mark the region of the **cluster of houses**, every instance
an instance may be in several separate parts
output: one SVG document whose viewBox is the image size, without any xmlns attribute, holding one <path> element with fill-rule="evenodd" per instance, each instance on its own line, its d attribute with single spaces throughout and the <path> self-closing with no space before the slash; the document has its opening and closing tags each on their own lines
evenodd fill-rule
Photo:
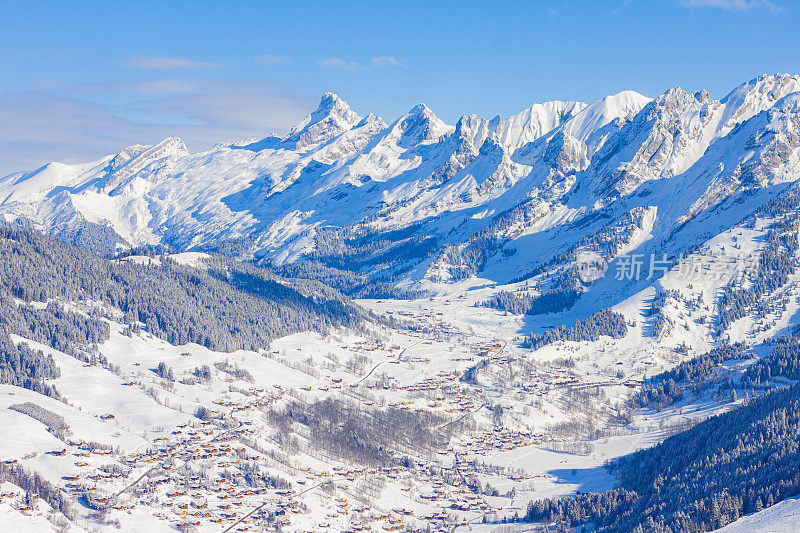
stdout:
<svg viewBox="0 0 800 533">
<path fill-rule="evenodd" d="M 409 324 L 410 330 L 418 334 L 423 335 L 434 333 L 441 336 L 458 333 L 457 329 L 445 321 L 443 312 L 425 311 L 424 310 L 417 314 L 405 310 L 389 311 L 385 311 L 390 316 L 395 315 Z"/>
<path fill-rule="evenodd" d="M 505 428 L 497 427 L 490 431 L 485 431 L 460 438 L 459 441 L 462 449 L 478 455 L 484 455 L 489 451 L 510 451 L 519 448 L 532 445 L 542 445 L 545 435 L 542 433 L 535 434 L 526 430 L 521 430 L 517 431 Z"/>
<path fill-rule="evenodd" d="M 288 457 L 275 443 L 274 428 L 261 424 L 264 415 L 259 409 L 291 396 L 302 401 L 301 392 L 359 395 L 337 374 L 296 386 L 296 390 L 274 386 L 270 388 L 232 388 L 213 403 L 209 418 L 178 426 L 154 439 L 149 449 L 111 457 L 120 468 L 104 471 L 84 460 L 76 463 L 80 473 L 64 477 L 64 489 L 84 497 L 98 508 L 124 512 L 141 505 L 153 510 L 156 517 L 179 529 L 220 530 L 235 524 L 235 531 L 367 531 L 450 530 L 453 525 L 478 519 L 501 510 L 468 485 L 457 465 L 447 466 L 451 458 L 494 451 L 506 451 L 541 442 L 543 435 L 499 428 L 459 439 L 455 447 L 405 465 L 380 468 L 334 466 L 338 463 L 301 454 Z M 372 389 L 391 389 L 393 398 L 390 408 L 436 410 L 457 415 L 478 409 L 483 389 L 463 382 L 461 371 L 444 370 L 405 385 L 384 374 L 379 385 L 374 377 L 360 385 Z M 430 362 L 430 358 L 406 354 L 399 346 L 366 339 L 343 348 L 367 354 L 382 351 L 398 355 L 387 362 Z M 489 358 L 503 362 L 505 356 L 502 343 L 494 341 L 473 345 L 469 359 Z M 392 500 L 394 507 L 387 507 L 381 495 L 400 489 L 403 497 Z M 415 334 L 421 344 L 432 344 L 440 339 L 428 332 Z M 441 321 L 440 314 L 428 313 L 420 317 L 429 323 Z M 76 454 L 107 454 L 106 450 L 80 450 Z M 273 441 L 266 451 L 254 443 Z M 53 455 L 67 455 L 67 449 L 49 451 Z M 520 480 L 509 477 L 509 484 Z"/>
<path fill-rule="evenodd" d="M 26 498 L 26 493 L 23 491 L 8 490 L 4 492 L 0 492 L 0 504 L 8 504 L 18 511 L 22 512 L 24 514 L 29 514 L 33 509 L 28 502 L 28 498 Z M 6 483 L 2 484 L 6 486 Z"/>
<path fill-rule="evenodd" d="M 91 504 L 107 509 L 125 511 L 143 504 L 155 509 L 155 516 L 182 530 L 236 524 L 236 531 L 262 531 L 265 527 L 283 531 L 405 531 L 429 528 L 433 531 L 496 510 L 479 494 L 473 492 L 462 483 L 452 467 L 431 468 L 426 462 L 418 460 L 412 465 L 375 468 L 335 466 L 325 469 L 306 467 L 286 470 L 292 487 L 271 487 L 254 483 L 246 477 L 247 465 L 263 464 L 266 458 L 239 443 L 240 438 L 254 435 L 253 426 L 245 421 L 234 429 L 226 429 L 211 421 L 199 422 L 177 426 L 169 435 L 156 438 L 151 449 L 119 457 L 120 470 L 110 473 L 86 466 L 79 475 L 65 477 L 66 489 L 75 493 L 91 494 Z M 389 509 L 375 507 L 358 487 L 361 479 L 402 486 L 406 504 Z M 525 445 L 534 435 L 497 430 L 473 439 L 485 447 L 496 441 L 507 447 Z M 234 414 L 242 409 L 243 402 L 223 400 L 216 402 L 226 420 L 234 420 Z M 323 502 L 306 500 L 315 487 L 332 486 L 334 495 Z M 189 464 L 207 465 L 202 472 L 189 475 L 179 466 Z M 130 490 L 122 497 L 113 498 L 114 490 L 130 482 Z M 252 403 L 267 401 L 278 396 L 262 392 Z M 150 473 L 137 483 L 137 479 L 143 470 Z M 439 378 L 450 379 L 452 375 L 442 374 Z M 319 510 L 321 505 L 326 506 L 323 515 Z"/>
<path fill-rule="evenodd" d="M 460 374 L 454 371 L 441 371 L 434 376 L 428 377 L 416 383 L 410 385 L 399 387 L 399 389 L 414 393 L 428 393 L 434 396 L 428 403 L 428 408 L 441 408 L 450 413 L 475 410 L 474 393 L 483 391 L 479 388 L 468 389 L 460 380 Z M 404 405 L 410 405 L 410 402 L 404 402 Z"/>
</svg>

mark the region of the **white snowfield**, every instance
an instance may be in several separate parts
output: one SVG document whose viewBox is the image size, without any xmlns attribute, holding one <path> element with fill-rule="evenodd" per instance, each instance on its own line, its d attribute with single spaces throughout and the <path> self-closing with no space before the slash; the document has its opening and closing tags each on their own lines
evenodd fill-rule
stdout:
<svg viewBox="0 0 800 533">
<path fill-rule="evenodd" d="M 793 533 L 800 532 L 800 500 L 794 499 L 789 499 L 778 503 L 773 506 L 742 518 L 718 530 L 721 533 Z"/>
</svg>

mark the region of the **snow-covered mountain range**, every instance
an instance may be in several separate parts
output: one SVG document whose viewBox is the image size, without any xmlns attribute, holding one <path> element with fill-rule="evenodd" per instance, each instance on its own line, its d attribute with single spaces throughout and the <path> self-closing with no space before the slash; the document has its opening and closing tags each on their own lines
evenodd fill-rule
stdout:
<svg viewBox="0 0 800 533">
<path fill-rule="evenodd" d="M 373 115 L 362 117 L 332 92 L 289 134 L 222 144 L 195 155 L 176 137 L 151 146 L 135 145 L 96 161 L 74 165 L 56 163 L 0 178 L 0 421 L 18 434 L 0 442 L 0 522 L 24 531 L 164 530 L 389 531 L 504 531 L 533 524 L 607 531 L 708 531 L 732 522 L 729 531 L 783 530 L 795 523 L 800 390 L 800 76 L 769 75 L 742 84 L 721 100 L 675 88 L 653 99 L 628 90 L 592 103 L 548 101 L 506 118 L 463 117 L 449 126 L 422 103 L 391 123 Z M 174 250 L 146 249 L 163 243 Z"/>
<path fill-rule="evenodd" d="M 393 280 L 450 282 L 476 273 L 504 283 L 558 262 L 568 263 L 582 246 L 598 251 L 610 261 L 620 254 L 656 242 L 676 253 L 697 243 L 696 238 L 676 240 L 676 232 L 692 233 L 692 221 L 702 221 L 703 233 L 714 233 L 705 221 L 713 214 L 722 232 L 796 179 L 800 156 L 800 76 L 768 75 L 744 83 L 718 102 L 705 91 L 691 93 L 676 87 L 653 99 L 628 90 L 589 104 L 557 101 L 534 105 L 514 116 L 486 119 L 468 114 L 449 126 L 422 103 L 389 124 L 375 115 L 360 116 L 335 94 L 324 94 L 317 109 L 284 136 L 220 144 L 205 152 L 191 154 L 179 138 L 168 138 L 153 146 L 133 145 L 97 161 L 74 165 L 51 162 L 33 171 L 15 173 L 0 179 L 0 212 L 6 220 L 106 252 L 116 247 L 165 243 L 179 250 L 208 249 L 279 264 L 311 258 Z M 616 234 L 613 246 L 602 246 L 598 234 Z M 752 199 L 734 210 L 730 201 L 745 194 Z M 730 207 L 730 216 L 718 216 Z"/>
</svg>

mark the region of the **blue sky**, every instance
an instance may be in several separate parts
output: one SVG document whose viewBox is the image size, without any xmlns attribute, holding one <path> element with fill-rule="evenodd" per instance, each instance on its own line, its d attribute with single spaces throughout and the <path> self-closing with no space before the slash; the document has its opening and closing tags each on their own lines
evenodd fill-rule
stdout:
<svg viewBox="0 0 800 533">
<path fill-rule="evenodd" d="M 46 161 L 82 162 L 115 152 L 131 143 L 152 143 L 172 134 L 183 137 L 192 151 L 206 149 L 216 142 L 283 132 L 316 106 L 320 93 L 336 91 L 359 113 L 375 112 L 389 122 L 423 101 L 443 119 L 453 124 L 462 114 L 509 115 L 537 102 L 555 99 L 592 101 L 628 88 L 653 97 L 676 85 L 691 90 L 707 89 L 716 99 L 759 73 L 800 72 L 800 3 L 788 0 L 652 0 L 566 1 L 308 2 L 12 2 L 4 0 L 0 40 L 0 174 L 37 167 Z"/>
</svg>

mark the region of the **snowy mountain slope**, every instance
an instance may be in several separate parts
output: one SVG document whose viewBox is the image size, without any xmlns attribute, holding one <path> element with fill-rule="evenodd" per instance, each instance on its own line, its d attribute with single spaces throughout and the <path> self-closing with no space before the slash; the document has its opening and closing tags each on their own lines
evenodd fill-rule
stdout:
<svg viewBox="0 0 800 533">
<path fill-rule="evenodd" d="M 485 123 L 487 134 L 484 139 L 494 135 L 499 143 L 508 149 L 511 154 L 519 147 L 538 138 L 566 122 L 570 121 L 577 115 L 581 114 L 587 105 L 581 102 L 566 102 L 554 101 L 541 104 L 535 104 L 529 108 L 517 114 L 504 119 L 498 116 Z"/>
<path fill-rule="evenodd" d="M 530 500 L 612 489 L 616 481 L 602 466 L 608 459 L 653 445 L 688 424 L 734 407 L 724 402 L 684 403 L 674 412 L 636 414 L 623 425 L 612 419 L 642 374 L 668 368 L 687 357 L 675 350 L 680 341 L 701 352 L 709 345 L 704 306 L 689 308 L 698 292 L 709 296 L 723 282 L 707 275 L 693 280 L 694 289 L 664 308 L 677 333 L 656 337 L 644 312 L 653 298 L 653 285 L 687 292 L 686 278 L 676 270 L 613 308 L 631 324 L 624 338 L 557 342 L 534 351 L 521 348 L 518 334 L 531 328 L 530 318 L 552 326 L 558 317 L 523 317 L 476 305 L 498 291 L 485 280 L 471 279 L 444 286 L 440 293 L 413 300 L 373 299 L 362 302 L 378 314 L 410 321 L 409 329 L 376 322 L 359 333 L 336 327 L 325 334 L 302 332 L 278 338 L 261 349 L 219 352 L 197 344 L 173 344 L 159 338 L 157 331 L 118 322 L 126 314 L 92 300 L 61 301 L 77 311 L 99 306 L 109 327 L 108 338 L 91 349 L 96 358 L 88 362 L 68 353 L 14 334 L 13 340 L 51 355 L 61 374 L 48 380 L 67 401 L 62 402 L 33 391 L 9 385 L 0 386 L 0 416 L 21 431 L 0 439 L 0 458 L 42 476 L 73 504 L 73 527 L 89 530 L 106 527 L 84 501 L 103 509 L 103 519 L 119 520 L 122 529 L 172 530 L 196 525 L 198 531 L 220 531 L 267 501 L 267 511 L 291 522 L 282 524 L 282 530 L 355 529 L 364 523 L 387 529 L 398 522 L 420 529 L 444 523 L 448 530 L 467 521 L 498 520 L 523 514 Z M 409 448 L 392 441 L 402 460 L 375 465 L 341 447 L 341 441 L 321 439 L 320 428 L 301 416 L 280 417 L 286 407 L 337 406 L 342 399 L 357 408 L 338 422 L 361 430 L 357 413 L 390 412 L 393 416 L 434 417 L 438 424 L 456 424 L 466 416 L 472 424 L 427 448 Z M 0 500 L 0 512 L 30 525 L 46 518 L 48 509 L 24 509 L 24 495 Z M 39 418 L 6 408 L 28 402 L 65 420 L 71 434 L 55 436 Z M 738 228 L 695 252 L 730 256 Z M 127 259 L 142 276 L 165 266 L 157 257 L 131 256 Z M 186 252 L 171 259 L 205 269 L 200 256 Z M 747 235 L 748 242 L 758 241 L 768 229 L 760 222 Z M 586 441 L 579 422 L 591 416 L 593 437 Z M 634 221 L 648 227 L 654 219 L 652 210 L 641 213 Z M 476 365 L 474 380 L 464 378 Z M 268 517 L 256 515 L 248 526 Z M 44 302 L 29 303 L 43 309 Z"/>
<path fill-rule="evenodd" d="M 0 415 L 20 429 L 19 438 L 0 440 L 0 459 L 41 475 L 74 505 L 74 529 L 103 529 L 118 520 L 122 529 L 221 531 L 222 527 L 251 528 L 279 519 L 282 531 L 407 527 L 451 530 L 456 526 L 523 515 L 530 500 L 613 488 L 615 480 L 602 466 L 608 459 L 651 446 L 696 422 L 735 407 L 735 401 L 689 398 L 672 412 L 631 412 L 622 407 L 642 379 L 719 344 L 717 296 L 734 277 L 730 267 L 722 277 L 703 270 L 690 278 L 678 264 L 660 279 L 616 280 L 611 274 L 583 288 L 587 292 L 563 313 L 531 315 L 504 312 L 481 305 L 501 291 L 537 296 L 569 278 L 577 250 L 588 249 L 611 260 L 611 273 L 623 253 L 688 253 L 687 261 L 711 259 L 719 263 L 763 253 L 773 241 L 770 231 L 791 238 L 800 223 L 797 185 L 785 178 L 793 173 L 797 96 L 789 95 L 712 144 L 695 165 L 680 175 L 651 180 L 600 209 L 589 209 L 549 186 L 558 179 L 569 181 L 569 158 L 544 158 L 494 199 L 465 209 L 470 218 L 455 210 L 424 218 L 403 230 L 366 233 L 380 222 L 392 229 L 391 218 L 373 217 L 342 241 L 334 238 L 340 229 L 317 228 L 320 244 L 308 238 L 308 246 L 345 243 L 342 263 L 364 261 L 366 271 L 394 260 L 380 254 L 428 231 L 453 236 L 447 260 L 484 256 L 480 272 L 458 278 L 437 254 L 424 255 L 402 283 L 423 285 L 432 292 L 417 300 L 372 299 L 359 302 L 390 320 L 366 324 L 361 332 L 337 327 L 323 333 L 302 332 L 274 339 L 266 345 L 224 353 L 193 343 L 166 342 L 153 319 L 142 323 L 119 309 L 56 289 L 54 300 L 88 316 L 94 305 L 109 328 L 108 339 L 86 348 L 90 361 L 15 334 L 11 339 L 51 356 L 61 375 L 48 377 L 67 403 L 13 385 L 0 386 Z M 453 162 L 454 173 L 437 188 L 420 188 L 415 195 L 436 194 L 486 168 L 512 167 L 513 159 L 496 141 L 483 140 L 480 149 L 455 131 L 406 150 L 432 153 L 420 166 L 464 150 L 465 160 Z M 780 288 L 783 308 L 770 292 L 758 301 L 770 313 L 759 319 L 755 310 L 724 331 L 734 341 L 756 342 L 798 324 L 800 273 L 794 272 Z M 593 340 L 559 340 L 534 350 L 523 347 L 521 336 L 586 319 L 602 307 L 622 315 L 626 333 L 618 339 L 604 334 Z M 382 465 L 358 452 L 378 441 L 367 423 L 382 413 L 410 421 L 375 453 L 397 454 Z M 280 254 L 305 237 L 296 227 L 317 223 L 300 205 L 278 224 L 270 224 L 263 242 L 287 241 Z M 14 521 L 44 528 L 49 509 L 26 508 L 24 495 L 0 500 L 0 513 Z M 59 439 L 40 419 L 6 408 L 28 401 L 64 419 L 73 433 Z M 357 437 L 355 451 L 327 433 L 304 408 L 328 417 L 343 400 L 350 411 L 330 425 Z M 432 418 L 437 435 L 465 420 L 470 424 L 424 446 L 403 445 L 407 427 L 421 427 Z M 753 175 L 695 212 L 692 207 L 715 182 L 728 183 L 738 167 L 750 164 Z M 187 268 L 190 289 L 210 267 L 200 252 L 184 252 L 171 258 Z M 125 258 L 138 280 L 165 269 L 170 262 L 138 255 Z M 311 160 L 312 172 L 304 172 L 287 190 L 262 197 L 267 204 L 298 187 L 314 188 L 326 165 Z M 259 152 L 235 147 L 204 161 L 206 166 L 259 158 Z M 124 184 L 166 194 L 156 172 L 152 182 L 138 174 Z M 92 254 L 79 253 L 83 260 L 59 263 L 81 285 L 92 279 L 77 268 Z M 421 271 L 435 263 L 450 274 L 449 283 L 435 283 Z M 187 179 L 174 169 L 187 163 L 181 157 L 169 163 L 173 179 Z M 240 202 L 251 201 L 248 181 L 241 180 Z M 37 269 L 6 269 L 23 280 Z M 309 194 L 317 202 L 336 200 L 327 193 Z M 662 308 L 655 309 L 660 292 L 669 290 Z M 190 315 L 180 315 L 179 323 L 195 326 Z M 45 308 L 45 301 L 29 301 L 30 308 Z M 233 199 L 223 196 L 220 206 L 232 206 Z M 657 316 L 668 324 L 657 333 Z M 242 300 L 235 292 L 219 299 Z M 197 297 L 198 309 L 211 303 Z M 59 190 L 66 202 L 77 198 Z"/>
<path fill-rule="evenodd" d="M 800 531 L 800 502 L 796 499 L 788 499 L 768 508 L 744 517 L 717 530 L 721 533 L 744 533 L 756 531 L 763 533 L 795 533 Z"/>
<path fill-rule="evenodd" d="M 734 217 L 742 217 L 770 196 L 761 196 L 756 189 L 777 190 L 796 175 L 798 154 L 794 132 L 798 115 L 795 106 L 796 96 L 790 94 L 775 103 L 773 107 L 752 117 L 724 136 L 710 141 L 716 121 L 696 122 L 697 114 L 685 124 L 696 124 L 695 132 L 701 143 L 710 143 L 684 172 L 677 173 L 669 168 L 672 164 L 686 165 L 685 157 L 696 158 L 689 140 L 665 150 L 663 140 L 671 137 L 657 127 L 666 115 L 649 106 L 632 121 L 621 128 L 592 159 L 586 168 L 585 150 L 565 135 L 555 134 L 540 147 L 542 155 L 534 159 L 532 171 L 518 186 L 526 187 L 529 200 L 517 208 L 495 218 L 494 237 L 502 239 L 505 253 L 495 253 L 477 268 L 492 280 L 509 280 L 534 270 L 567 250 L 555 244 L 561 242 L 574 246 L 591 244 L 597 231 L 614 231 L 621 239 L 625 219 L 635 210 L 656 209 L 654 242 L 662 247 L 682 225 L 705 210 L 713 214 L 713 207 L 736 194 L 752 195 Z M 634 143 L 624 144 L 625 148 L 611 150 L 610 145 L 620 146 L 619 140 L 634 133 L 648 139 L 643 145 L 652 142 L 656 131 L 661 142 L 645 162 L 643 147 L 631 154 Z M 553 212 L 572 213 L 555 226 L 544 223 Z M 669 100 L 690 100 L 698 105 L 698 99 L 673 90 Z M 621 194 L 620 190 L 604 188 L 611 182 L 624 187 L 635 187 L 635 193 Z M 726 218 L 720 222 L 720 231 L 736 223 L 741 218 Z M 678 137 L 687 139 L 679 120 L 671 125 Z M 609 260 L 619 253 L 637 248 L 628 244 L 605 258 Z M 695 245 L 698 241 L 682 240 L 684 248 Z M 583 213 L 583 219 L 572 226 L 565 223 L 580 218 L 577 213 Z M 604 161 L 604 151 L 612 153 L 613 157 Z M 541 230 L 547 233 L 534 238 Z M 627 157 L 631 161 L 619 163 Z M 488 267 L 497 262 L 497 268 Z M 645 115 L 653 117 L 647 122 Z"/>
<path fill-rule="evenodd" d="M 14 347 L 25 344 L 58 369 L 36 381 L 54 386 L 65 402 L 8 383 L 0 386 L 0 418 L 20 432 L 0 439 L 0 468 L 15 464 L 43 476 L 76 505 L 75 529 L 105 526 L 89 507 L 109 497 L 104 515 L 127 529 L 254 527 L 259 520 L 279 520 L 284 531 L 407 527 L 445 529 L 523 514 L 531 499 L 613 488 L 615 479 L 601 466 L 610 458 L 649 447 L 707 417 L 743 406 L 743 395 L 767 390 L 740 389 L 739 400 L 722 386 L 766 353 L 768 345 L 800 324 L 800 77 L 760 76 L 716 102 L 707 94 L 674 89 L 652 100 L 628 90 L 588 105 L 551 101 L 506 119 L 466 116 L 449 126 L 422 103 L 389 124 L 372 115 L 361 117 L 333 93 L 288 135 L 224 144 L 191 155 L 179 138 L 135 147 L 84 165 L 53 164 L 0 179 L 0 211 L 8 222 L 38 229 L 100 252 L 131 245 L 166 243 L 178 248 L 169 261 L 136 250 L 107 264 L 126 269 L 85 267 L 107 259 L 63 246 L 48 266 L 81 289 L 14 284 L 45 271 L 42 260 L 6 267 L 3 301 L 29 319 L 52 303 L 56 318 L 93 317 L 110 329 L 103 340 L 64 350 L 49 346 L 41 324 L 15 321 Z M 193 311 L 211 313 L 213 303 L 241 304 L 311 287 L 310 295 L 290 299 L 316 305 L 330 289 L 305 277 L 343 289 L 370 284 L 428 291 L 424 295 L 377 290 L 357 303 L 372 310 L 360 327 L 309 331 L 331 308 L 274 338 L 228 352 L 167 337 L 164 318 L 198 335 L 217 325 L 239 340 L 259 317 L 290 317 L 290 307 L 235 313 L 238 326 L 210 314 L 207 324 L 195 323 Z M 745 358 L 707 365 L 715 374 L 709 390 L 688 391 L 667 411 L 633 410 L 627 402 L 645 379 L 730 342 L 745 343 Z M 188 296 L 176 310 L 174 291 L 161 295 L 171 311 L 153 317 L 146 299 L 135 310 L 93 300 L 114 295 L 120 305 L 131 305 L 140 281 L 154 294 L 178 275 Z M 48 506 L 29 507 L 23 495 L 0 497 L 0 513 L 10 521 L 47 528 Z M 404 430 L 389 444 L 372 432 L 376 420 L 413 421 L 399 427 L 431 427 L 437 435 L 454 428 L 443 441 L 418 434 L 424 444 L 404 442 Z M 740 530 L 789 524 L 797 507 L 791 501 L 735 524 Z M 216 257 L 214 251 L 273 264 L 283 280 L 266 293 L 259 292 L 276 274 Z M 587 280 L 580 269 L 587 254 L 608 267 L 603 277 Z M 355 446 L 330 437 L 320 419 L 357 437 Z M 634 255 L 642 263 L 639 276 L 615 275 Z M 51 430 L 48 417 L 67 421 L 71 435 Z M 113 279 L 120 291 L 92 289 L 94 282 Z M 28 402 L 40 407 L 33 415 L 8 408 Z M 649 261 L 664 258 L 663 271 L 649 276 Z M 40 253 L 48 240 L 18 239 Z M 203 284 L 230 289 L 199 298 Z M 24 248 L 9 246 L 2 258 L 16 258 Z M 242 518 L 266 502 L 268 514 Z M 743 277 L 744 266 L 755 260 L 758 268 Z M 548 335 L 549 341 L 534 345 L 533 335 Z M 16 370 L 38 371 L 34 363 Z"/>
<path fill-rule="evenodd" d="M 585 142 L 594 134 L 611 122 L 618 118 L 628 120 L 637 114 L 652 100 L 634 91 L 623 91 L 614 95 L 611 95 L 591 104 L 566 123 L 562 129 L 573 137 Z"/>
<path fill-rule="evenodd" d="M 692 94 L 677 87 L 652 100 L 628 90 L 590 104 L 558 101 L 535 105 L 506 119 L 463 116 L 454 127 L 443 122 L 423 103 L 388 125 L 373 114 L 362 118 L 334 93 L 323 94 L 319 107 L 285 136 L 217 146 L 206 152 L 190 155 L 180 139 L 167 139 L 154 146 L 131 146 L 115 155 L 82 165 L 50 164 L 30 173 L 15 173 L 0 180 L 0 211 L 8 221 L 40 229 L 75 243 L 101 233 L 107 246 L 166 243 L 178 249 L 224 249 L 240 257 L 284 263 L 311 257 L 323 261 L 338 249 L 358 254 L 390 278 L 449 280 L 481 272 L 501 282 L 513 279 L 601 231 L 623 231 L 634 209 L 656 213 L 651 224 L 662 239 L 678 226 L 738 191 L 792 180 L 797 154 L 793 132 L 796 110 L 786 97 L 800 88 L 800 76 L 763 76 L 739 86 L 718 102 L 703 91 Z M 395 255 L 377 254 L 367 242 L 392 242 Z M 640 245 L 632 241 L 619 249 L 628 251 Z M 565 247 L 545 245 L 553 237 Z M 416 254 L 402 252 L 415 242 Z"/>
</svg>

